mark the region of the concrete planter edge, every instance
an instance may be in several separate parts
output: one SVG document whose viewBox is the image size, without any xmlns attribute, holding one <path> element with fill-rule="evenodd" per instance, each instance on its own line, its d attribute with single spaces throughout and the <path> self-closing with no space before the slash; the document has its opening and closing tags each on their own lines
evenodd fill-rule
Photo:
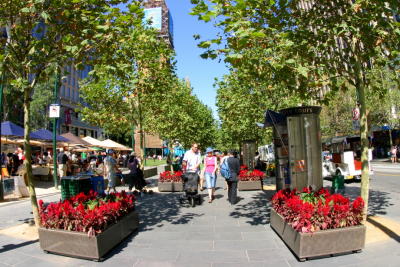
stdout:
<svg viewBox="0 0 400 267">
<path fill-rule="evenodd" d="M 159 192 L 182 192 L 183 190 L 183 183 L 179 182 L 158 182 L 158 188 Z"/>
<path fill-rule="evenodd" d="M 257 181 L 240 181 L 239 179 L 238 184 L 238 190 L 241 191 L 259 190 L 262 190 L 262 182 L 261 180 Z"/>
<path fill-rule="evenodd" d="M 139 217 L 137 212 L 133 211 L 116 223 L 112 225 L 103 232 L 95 236 L 90 236 L 86 233 L 62 230 L 54 229 L 39 228 L 39 240 L 41 249 L 47 252 L 74 257 L 99 261 L 103 259 L 103 256 L 111 250 L 129 235 L 138 228 L 139 222 Z"/>
<path fill-rule="evenodd" d="M 287 246 L 297 257 L 300 261 L 304 261 L 308 258 L 320 256 L 327 256 L 335 254 L 350 252 L 359 252 L 363 249 L 365 245 L 366 229 L 365 225 L 361 225 L 343 228 L 332 229 L 314 232 L 315 233 L 301 233 L 294 230 L 275 210 L 271 209 L 270 226 L 280 237 Z"/>
</svg>

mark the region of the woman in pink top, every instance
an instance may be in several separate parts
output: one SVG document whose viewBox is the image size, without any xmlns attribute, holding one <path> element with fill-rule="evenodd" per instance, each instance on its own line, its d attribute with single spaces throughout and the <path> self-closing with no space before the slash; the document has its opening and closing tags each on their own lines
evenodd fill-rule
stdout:
<svg viewBox="0 0 400 267">
<path fill-rule="evenodd" d="M 211 148 L 207 148 L 206 151 L 206 156 L 204 159 L 204 166 L 205 170 L 204 171 L 204 175 L 206 180 L 209 197 L 209 201 L 207 202 L 211 203 L 214 198 L 214 195 L 216 183 L 216 171 L 218 166 L 217 163 L 217 159 L 218 158 L 213 155 L 213 149 Z"/>
</svg>

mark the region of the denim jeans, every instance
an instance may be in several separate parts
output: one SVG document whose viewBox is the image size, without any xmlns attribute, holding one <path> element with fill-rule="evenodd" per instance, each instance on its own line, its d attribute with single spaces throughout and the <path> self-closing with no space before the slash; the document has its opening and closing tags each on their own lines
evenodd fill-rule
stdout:
<svg viewBox="0 0 400 267">
<path fill-rule="evenodd" d="M 216 184 L 216 175 L 211 173 L 205 172 L 205 177 L 207 185 L 207 187 L 208 189 L 215 188 Z"/>
</svg>

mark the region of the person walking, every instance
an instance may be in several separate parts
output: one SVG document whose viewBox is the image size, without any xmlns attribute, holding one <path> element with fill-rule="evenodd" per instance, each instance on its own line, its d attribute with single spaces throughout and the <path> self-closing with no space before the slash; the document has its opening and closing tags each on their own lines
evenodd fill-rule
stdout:
<svg viewBox="0 0 400 267">
<path fill-rule="evenodd" d="M 64 149 L 62 148 L 60 148 L 60 151 L 57 156 L 58 170 L 58 174 L 60 178 L 60 179 L 65 176 L 67 175 L 67 163 L 69 159 L 68 156 L 64 153 Z"/>
<path fill-rule="evenodd" d="M 189 175 L 193 175 L 197 176 L 197 180 L 198 180 L 200 167 L 201 161 L 201 155 L 199 151 L 198 145 L 197 143 L 193 143 L 190 150 L 187 151 L 184 155 L 183 159 L 183 163 L 182 163 L 184 171 Z"/>
<path fill-rule="evenodd" d="M 209 147 L 209 148 L 206 149 L 206 155 L 204 158 L 204 163 L 203 161 L 204 167 L 204 174 L 206 181 L 208 192 L 209 197 L 209 201 L 207 202 L 211 203 L 214 199 L 214 197 L 216 182 L 216 173 L 218 166 L 217 161 L 217 157 L 213 155 L 213 149 Z"/>
<path fill-rule="evenodd" d="M 230 172 L 230 177 L 227 181 L 228 185 L 228 200 L 231 204 L 232 205 L 236 204 L 237 200 L 237 192 L 238 176 L 240 169 L 240 163 L 236 156 L 236 152 L 232 151 L 229 151 L 228 154 L 227 162 Z"/>
<path fill-rule="evenodd" d="M 111 188 L 115 193 L 116 191 L 116 172 L 118 171 L 117 164 L 117 163 L 114 157 L 114 151 L 110 149 L 107 151 L 107 155 L 104 160 L 103 169 L 104 178 L 108 180 L 107 193 L 109 193 Z"/>
<path fill-rule="evenodd" d="M 397 161 L 397 148 L 394 144 L 391 149 L 391 161 L 392 163 L 396 163 Z"/>
<path fill-rule="evenodd" d="M 228 157 L 228 152 L 226 151 L 224 151 L 221 157 L 220 161 L 219 170 L 221 170 L 221 167 L 224 162 L 229 156 Z M 228 185 L 227 180 L 225 180 L 224 185 L 224 190 L 227 190 L 228 189 Z"/>
<path fill-rule="evenodd" d="M 130 170 L 129 176 L 128 183 L 129 192 L 131 192 L 133 188 L 134 186 L 136 190 L 140 191 L 142 190 L 144 186 L 140 178 L 140 165 L 139 161 L 134 153 L 133 153 L 129 156 L 128 167 Z"/>
</svg>

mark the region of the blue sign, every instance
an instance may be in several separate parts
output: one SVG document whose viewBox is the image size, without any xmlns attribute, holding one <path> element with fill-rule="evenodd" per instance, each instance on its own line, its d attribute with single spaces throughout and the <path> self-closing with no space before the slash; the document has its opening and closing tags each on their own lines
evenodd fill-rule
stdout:
<svg viewBox="0 0 400 267">
<path fill-rule="evenodd" d="M 147 24 L 149 20 L 150 21 L 151 21 L 150 27 L 152 27 L 158 30 L 161 30 L 162 28 L 162 8 L 160 7 L 156 7 L 158 8 L 152 8 L 144 9 L 144 23 Z"/>
</svg>

